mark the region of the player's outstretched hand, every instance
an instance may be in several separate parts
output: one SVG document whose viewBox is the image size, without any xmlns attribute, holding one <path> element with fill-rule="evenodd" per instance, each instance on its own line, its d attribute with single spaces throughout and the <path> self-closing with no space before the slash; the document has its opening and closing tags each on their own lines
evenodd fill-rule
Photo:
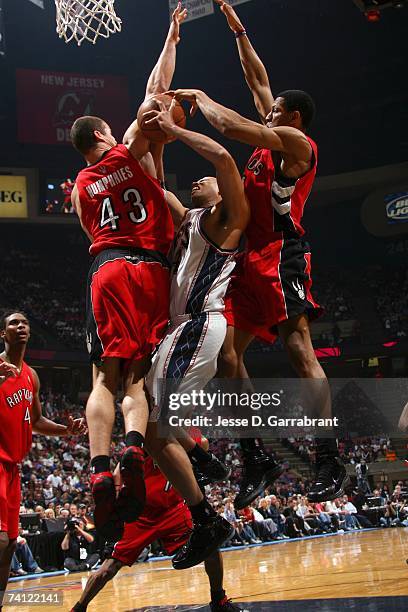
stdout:
<svg viewBox="0 0 408 612">
<path fill-rule="evenodd" d="M 221 0 L 214 0 L 220 7 L 221 10 L 225 16 L 227 20 L 228 24 L 230 28 L 234 33 L 238 33 L 244 31 L 245 29 L 243 25 L 233 7 L 229 5 L 227 1 Z"/>
<path fill-rule="evenodd" d="M 76 436 L 85 434 L 87 431 L 87 427 L 84 418 L 80 418 L 74 419 L 69 415 L 68 420 L 66 434 L 67 436 L 71 435 Z"/>
<path fill-rule="evenodd" d="M 0 385 L 5 382 L 8 378 L 17 376 L 18 372 L 18 368 L 15 365 L 0 359 Z"/>
<path fill-rule="evenodd" d="M 174 97 L 168 110 L 162 100 L 156 100 L 158 106 L 160 110 L 153 110 L 148 112 L 143 115 L 144 121 L 144 125 L 150 125 L 154 123 L 157 123 L 161 130 L 170 137 L 169 143 L 173 138 L 174 134 L 174 130 L 176 127 L 173 117 L 173 111 L 175 107 L 176 103 L 176 99 Z"/>
<path fill-rule="evenodd" d="M 168 36 L 168 40 L 172 41 L 177 45 L 180 41 L 180 26 L 186 18 L 188 13 L 187 9 L 182 9 L 182 3 L 178 1 L 178 4 L 172 15 L 172 21 L 170 27 Z"/>
<path fill-rule="evenodd" d="M 198 109 L 198 103 L 197 99 L 200 94 L 204 94 L 200 90 L 190 89 L 177 89 L 179 90 L 174 90 L 166 92 L 165 91 L 166 95 L 169 95 L 176 99 L 178 102 L 182 102 L 184 100 L 190 103 L 191 106 L 190 111 L 190 116 L 194 117 Z"/>
</svg>

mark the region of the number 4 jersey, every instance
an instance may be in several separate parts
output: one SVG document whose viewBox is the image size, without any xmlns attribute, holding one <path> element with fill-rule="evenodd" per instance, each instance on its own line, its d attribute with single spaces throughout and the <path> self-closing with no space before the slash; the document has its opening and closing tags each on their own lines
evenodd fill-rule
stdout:
<svg viewBox="0 0 408 612">
<path fill-rule="evenodd" d="M 105 153 L 97 163 L 88 166 L 79 172 L 76 182 L 82 211 L 82 222 L 88 233 L 92 236 L 93 242 L 90 248 L 90 254 L 95 255 L 106 249 L 118 247 L 148 249 L 167 255 L 174 232 L 171 216 L 161 187 L 158 181 L 147 174 L 138 162 L 124 145 L 117 145 Z"/>
<path fill-rule="evenodd" d="M 24 458 L 31 448 L 32 438 L 32 409 L 34 390 L 33 376 L 31 370 L 27 364 L 23 362 L 22 370 L 18 376 L 7 379 L 0 387 L 0 462 L 5 463 L 18 463 Z"/>
</svg>

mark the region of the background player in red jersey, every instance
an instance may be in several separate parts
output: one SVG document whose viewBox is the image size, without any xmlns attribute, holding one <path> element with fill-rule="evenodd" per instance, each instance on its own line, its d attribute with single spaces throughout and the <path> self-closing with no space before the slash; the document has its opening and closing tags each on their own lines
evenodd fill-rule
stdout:
<svg viewBox="0 0 408 612">
<path fill-rule="evenodd" d="M 201 91 L 179 91 L 174 94 L 179 101 L 185 99 L 192 103 L 192 111 L 199 107 L 211 124 L 227 137 L 257 147 L 248 164 L 245 173 L 245 191 L 251 206 L 251 219 L 247 229 L 248 249 L 240 271 L 232 284 L 229 303 L 225 309 L 229 326 L 223 352 L 220 373 L 234 378 L 247 377 L 243 359 L 245 350 L 255 336 L 273 342 L 278 332 L 286 348 L 291 363 L 300 377 L 314 380 L 307 388 L 314 409 L 323 417 L 331 414 L 330 390 L 325 374 L 315 355 L 311 339 L 309 321 L 319 315 L 321 310 L 311 295 L 311 270 L 309 245 L 301 239 L 304 233 L 301 223 L 304 207 L 311 190 L 316 173 L 317 157 L 317 146 L 306 134 L 315 113 L 314 102 L 306 92 L 290 89 L 273 98 L 266 70 L 249 41 L 245 29 L 233 8 L 221 0 L 217 1 L 235 35 L 246 80 L 253 94 L 256 107 L 264 125 L 257 124 L 214 102 Z M 238 509 L 246 506 L 281 473 L 281 467 L 265 451 L 260 440 L 242 440 L 245 468 L 235 505 Z M 316 502 L 335 498 L 342 494 L 347 477 L 334 439 L 317 439 L 317 476 L 309 494 L 309 499 Z"/>
<path fill-rule="evenodd" d="M 42 415 L 39 393 L 40 385 L 36 372 L 23 361 L 30 334 L 30 327 L 26 316 L 22 312 L 6 312 L 0 321 L 0 338 L 4 341 L 5 349 L 0 356 L 0 540 L 0 610 L 9 575 L 11 560 L 16 547 L 16 539 L 18 535 L 19 514 L 21 494 L 19 464 L 31 448 L 32 432 L 44 435 L 57 436 L 79 435 L 87 432 L 83 419 L 69 419 L 68 425 L 57 424 Z"/>
<path fill-rule="evenodd" d="M 173 554 L 187 542 L 189 533 L 192 527 L 192 520 L 190 511 L 181 497 L 173 488 L 154 463 L 151 457 L 147 457 L 145 464 L 146 505 L 142 514 L 135 523 L 126 525 L 123 538 L 115 544 L 113 548 L 108 546 L 110 558 L 105 559 L 101 567 L 89 577 L 83 593 L 78 603 L 74 605 L 71 612 L 86 612 L 88 605 L 104 587 L 119 571 L 125 565 L 131 566 L 136 562 L 143 550 L 155 541 L 160 539 L 169 556 Z M 242 609 L 231 602 L 227 597 L 223 588 L 223 563 L 221 553 L 216 550 L 205 562 L 205 569 L 209 579 L 211 592 L 211 600 L 210 607 L 212 612 L 238 612 Z M 208 441 L 199 434 L 193 436 L 195 442 L 208 447 Z"/>
</svg>

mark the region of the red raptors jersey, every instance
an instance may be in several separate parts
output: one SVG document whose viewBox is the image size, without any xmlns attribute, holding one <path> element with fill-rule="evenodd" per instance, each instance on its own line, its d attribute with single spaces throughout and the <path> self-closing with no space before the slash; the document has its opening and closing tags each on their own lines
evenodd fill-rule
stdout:
<svg viewBox="0 0 408 612">
<path fill-rule="evenodd" d="M 117 145 L 105 153 L 100 161 L 85 168 L 79 173 L 76 181 L 82 212 L 82 223 L 94 240 L 89 252 L 94 256 L 105 249 L 118 247 L 123 248 L 140 248 L 158 251 L 166 256 L 174 235 L 174 227 L 168 207 L 166 203 L 163 190 L 157 180 L 149 176 L 124 145 Z"/>
<path fill-rule="evenodd" d="M 317 166 L 317 145 L 308 137 L 313 150 L 311 169 L 301 177 L 297 179 L 285 177 L 280 170 L 281 156 L 275 156 L 276 167 L 273 154 L 269 149 L 256 149 L 249 161 L 244 174 L 245 190 L 251 208 L 251 218 L 246 233 L 249 248 L 256 250 L 261 249 L 278 238 L 282 239 L 282 235 L 302 236 L 304 232 L 301 223 L 304 207 L 311 190 L 315 178 Z"/>
<path fill-rule="evenodd" d="M 144 466 L 146 491 L 146 502 L 143 514 L 150 517 L 153 514 L 159 514 L 171 508 L 175 508 L 180 504 L 184 504 L 184 500 L 180 495 L 173 487 L 155 464 L 151 457 L 147 455 Z M 197 428 L 191 428 L 189 434 L 196 443 L 200 444 L 202 437 L 201 431 Z"/>
<path fill-rule="evenodd" d="M 17 377 L 11 377 L 4 382 L 0 387 L 0 462 L 18 463 L 22 460 L 31 448 L 32 438 L 32 409 L 34 389 L 34 385 L 32 372 L 24 361 L 21 372 Z"/>
<path fill-rule="evenodd" d="M 146 503 L 143 514 L 149 517 L 155 515 L 184 503 L 182 498 L 167 480 L 158 467 L 154 463 L 149 455 L 146 459 L 144 468 L 145 472 L 146 498 Z"/>
</svg>

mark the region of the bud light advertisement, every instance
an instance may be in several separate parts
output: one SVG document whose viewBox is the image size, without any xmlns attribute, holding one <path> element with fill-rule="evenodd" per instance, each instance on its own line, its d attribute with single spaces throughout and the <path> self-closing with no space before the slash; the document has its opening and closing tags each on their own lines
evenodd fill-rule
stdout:
<svg viewBox="0 0 408 612">
<path fill-rule="evenodd" d="M 398 193 L 394 194 L 391 194 L 385 197 L 386 210 L 387 220 L 389 224 L 405 223 L 408 222 L 408 191 Z"/>
</svg>

